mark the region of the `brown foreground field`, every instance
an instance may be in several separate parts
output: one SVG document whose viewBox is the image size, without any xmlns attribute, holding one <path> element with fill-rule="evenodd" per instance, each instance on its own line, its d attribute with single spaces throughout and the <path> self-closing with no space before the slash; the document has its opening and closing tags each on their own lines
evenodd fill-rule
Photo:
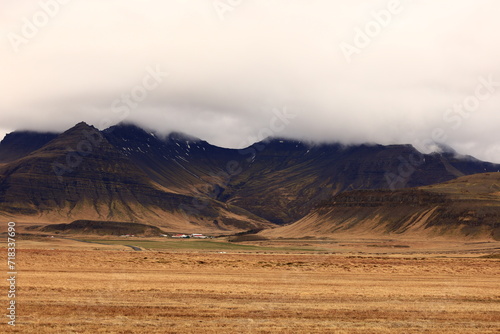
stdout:
<svg viewBox="0 0 500 334">
<path fill-rule="evenodd" d="M 396 333 L 500 333 L 500 260 L 496 258 L 417 256 L 411 255 L 390 256 L 334 254 L 301 254 L 241 252 L 152 250 L 136 252 L 119 245 L 96 245 L 80 243 L 81 249 L 69 240 L 64 248 L 37 249 L 32 245 L 18 250 L 17 327 L 7 326 L 5 316 L 0 332 L 37 333 Z M 0 296 L 0 303 L 6 306 L 8 298 L 5 293 Z"/>
</svg>

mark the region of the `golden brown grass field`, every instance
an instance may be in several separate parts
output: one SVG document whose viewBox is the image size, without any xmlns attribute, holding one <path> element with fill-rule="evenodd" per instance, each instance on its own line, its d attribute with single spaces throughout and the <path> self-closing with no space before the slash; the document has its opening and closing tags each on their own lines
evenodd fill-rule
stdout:
<svg viewBox="0 0 500 334">
<path fill-rule="evenodd" d="M 483 258 L 479 253 L 444 255 L 430 253 L 421 255 L 397 253 L 397 248 L 384 255 L 376 253 L 345 253 L 239 250 L 162 249 L 135 251 L 121 245 L 101 245 L 48 238 L 18 242 L 18 317 L 15 329 L 7 326 L 5 316 L 0 332 L 33 333 L 392 333 L 500 333 L 500 258 Z M 1 293 L 0 304 L 7 305 L 7 293 Z M 365 247 L 376 252 L 382 247 Z M 7 250 L 3 247 L 0 251 L 5 256 Z"/>
</svg>

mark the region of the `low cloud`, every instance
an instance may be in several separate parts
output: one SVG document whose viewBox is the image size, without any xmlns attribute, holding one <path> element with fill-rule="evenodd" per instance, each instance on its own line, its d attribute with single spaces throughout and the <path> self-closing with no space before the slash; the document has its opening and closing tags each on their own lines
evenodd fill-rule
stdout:
<svg viewBox="0 0 500 334">
<path fill-rule="evenodd" d="M 165 133 L 176 131 L 185 132 L 221 146 L 240 147 L 267 130 L 277 110 L 285 109 L 296 116 L 279 131 L 279 136 L 322 142 L 339 141 L 346 143 L 374 142 L 384 144 L 409 143 L 428 151 L 430 141 L 440 141 L 462 152 L 486 160 L 500 162 L 499 106 L 500 102 L 500 48 L 497 35 L 500 25 L 497 15 L 500 4 L 493 0 L 394 1 L 348 1 L 320 0 L 307 2 L 290 0 L 194 1 L 125 0 L 105 1 L 68 1 L 48 0 L 19 2 L 11 0 L 3 2 L 0 17 L 2 73 L 0 87 L 4 93 L 0 110 L 0 132 L 22 129 L 63 131 L 82 120 L 101 127 L 109 123 L 125 120 Z M 168 73 L 157 86 L 145 89 L 146 95 L 140 95 L 144 80 L 151 68 Z M 125 112 L 122 108 L 128 95 L 131 107 Z M 31 23 L 36 31 L 27 35 Z M 44 25 L 43 12 L 49 18 Z"/>
</svg>

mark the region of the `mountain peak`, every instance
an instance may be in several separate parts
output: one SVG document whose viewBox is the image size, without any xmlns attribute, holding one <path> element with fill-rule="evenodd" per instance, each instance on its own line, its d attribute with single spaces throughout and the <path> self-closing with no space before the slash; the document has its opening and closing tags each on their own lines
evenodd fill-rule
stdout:
<svg viewBox="0 0 500 334">
<path fill-rule="evenodd" d="M 90 125 L 87 123 L 83 121 L 78 123 L 77 124 L 65 132 L 68 132 L 74 130 L 97 130 L 94 126 Z"/>
<path fill-rule="evenodd" d="M 451 154 L 456 155 L 458 154 L 455 149 L 443 143 L 434 142 L 432 149 L 433 153 L 444 154 Z"/>
<path fill-rule="evenodd" d="M 194 136 L 189 135 L 181 132 L 172 132 L 166 137 L 166 141 L 193 142 L 204 142 L 201 139 Z"/>
</svg>

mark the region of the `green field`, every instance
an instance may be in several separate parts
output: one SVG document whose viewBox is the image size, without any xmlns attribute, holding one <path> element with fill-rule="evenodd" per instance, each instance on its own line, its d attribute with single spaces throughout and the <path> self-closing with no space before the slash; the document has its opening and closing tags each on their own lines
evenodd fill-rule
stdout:
<svg viewBox="0 0 500 334">
<path fill-rule="evenodd" d="M 125 239 L 115 240 L 91 239 L 73 239 L 80 241 L 102 244 L 115 245 L 133 246 L 145 249 L 160 249 L 183 250 L 211 250 L 250 251 L 305 251 L 309 252 L 314 251 L 323 251 L 323 249 L 288 247 L 269 247 L 248 245 L 225 242 L 206 240 L 196 240 L 192 239 L 184 240 L 175 240 L 167 239 L 163 241 Z"/>
</svg>

